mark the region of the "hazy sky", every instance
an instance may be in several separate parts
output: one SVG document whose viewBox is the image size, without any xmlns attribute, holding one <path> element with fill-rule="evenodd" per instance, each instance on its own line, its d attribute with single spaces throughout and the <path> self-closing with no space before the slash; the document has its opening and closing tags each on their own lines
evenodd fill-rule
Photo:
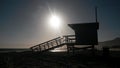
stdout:
<svg viewBox="0 0 120 68">
<path fill-rule="evenodd" d="M 94 7 L 97 6 L 98 6 L 98 20 L 100 24 L 98 39 L 100 41 L 108 40 L 113 39 L 116 37 L 120 37 L 120 1 L 118 0 L 0 0 L 0 48 L 24 48 L 24 47 L 28 48 L 33 45 L 36 44 L 46 41 L 59 36 L 67 34 L 74 34 L 73 30 L 68 27 L 67 24 L 74 23 L 95 22 Z M 56 13 L 56 15 L 60 16 L 60 17 L 62 21 L 61 23 L 62 25 L 59 30 L 52 28 L 48 24 L 51 13 L 52 12 Z"/>
</svg>

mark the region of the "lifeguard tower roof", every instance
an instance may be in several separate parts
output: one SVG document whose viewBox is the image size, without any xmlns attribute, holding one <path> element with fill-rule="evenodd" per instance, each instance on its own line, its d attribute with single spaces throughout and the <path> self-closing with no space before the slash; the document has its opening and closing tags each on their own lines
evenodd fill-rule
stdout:
<svg viewBox="0 0 120 68">
<path fill-rule="evenodd" d="M 82 23 L 72 24 L 68 24 L 68 26 L 69 26 L 75 31 L 76 43 L 76 44 L 83 45 L 97 45 L 98 43 L 98 38 L 97 31 L 99 28 L 99 23 L 97 22 L 93 22 L 91 23 Z"/>
<path fill-rule="evenodd" d="M 71 24 L 67 24 L 74 30 L 80 30 L 81 28 L 84 29 L 82 28 L 87 29 L 91 28 L 92 30 L 92 28 L 95 29 L 99 29 L 99 23 L 93 22 L 89 23 L 81 23 Z"/>
</svg>

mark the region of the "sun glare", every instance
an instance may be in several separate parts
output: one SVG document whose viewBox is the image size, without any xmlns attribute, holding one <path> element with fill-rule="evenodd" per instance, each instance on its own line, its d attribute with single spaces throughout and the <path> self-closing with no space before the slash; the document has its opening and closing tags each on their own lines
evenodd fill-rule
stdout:
<svg viewBox="0 0 120 68">
<path fill-rule="evenodd" d="M 60 23 L 61 21 L 59 17 L 55 15 L 51 15 L 53 16 L 50 18 L 50 26 L 54 28 L 55 28 L 55 29 L 60 27 Z"/>
</svg>

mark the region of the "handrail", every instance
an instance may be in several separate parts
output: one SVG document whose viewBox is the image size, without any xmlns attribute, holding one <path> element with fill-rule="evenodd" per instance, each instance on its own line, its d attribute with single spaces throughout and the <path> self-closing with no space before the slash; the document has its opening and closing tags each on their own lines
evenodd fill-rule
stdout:
<svg viewBox="0 0 120 68">
<path fill-rule="evenodd" d="M 76 35 L 74 35 L 65 35 L 62 37 L 72 37 Z"/>
<path fill-rule="evenodd" d="M 54 40 L 59 38 L 61 37 L 56 37 L 58 38 L 55 38 L 51 40 L 44 42 L 40 44 L 38 44 L 34 46 L 31 47 L 35 47 L 46 43 Z"/>
<path fill-rule="evenodd" d="M 46 46 L 48 47 L 47 50 L 49 47 L 49 43 L 50 43 L 55 41 L 57 45 L 59 44 L 57 44 L 58 42 L 57 40 L 60 40 L 59 43 L 60 41 L 60 45 L 61 43 L 60 37 L 58 37 L 53 39 L 40 44 L 30 47 L 30 49 L 35 50 L 35 49 L 41 50 L 41 47 L 45 47 L 43 48 L 46 49 L 45 45 Z M 52 46 L 52 45 L 51 44 L 51 46 Z M 38 49 L 38 48 L 39 48 L 40 49 Z M 57 42 L 56 42 L 56 41 L 57 41 Z"/>
<path fill-rule="evenodd" d="M 63 38 L 64 38 L 64 42 L 67 43 L 74 43 L 72 41 L 74 40 L 75 42 L 75 35 L 64 35 Z"/>
</svg>

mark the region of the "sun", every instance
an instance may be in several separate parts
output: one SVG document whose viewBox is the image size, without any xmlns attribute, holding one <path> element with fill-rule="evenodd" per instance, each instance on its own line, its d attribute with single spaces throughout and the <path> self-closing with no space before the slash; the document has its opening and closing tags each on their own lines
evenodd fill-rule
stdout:
<svg viewBox="0 0 120 68">
<path fill-rule="evenodd" d="M 56 15 L 52 15 L 50 19 L 50 26 L 56 29 L 57 28 L 59 28 L 61 24 L 60 25 L 61 21 L 60 18 Z"/>
</svg>

